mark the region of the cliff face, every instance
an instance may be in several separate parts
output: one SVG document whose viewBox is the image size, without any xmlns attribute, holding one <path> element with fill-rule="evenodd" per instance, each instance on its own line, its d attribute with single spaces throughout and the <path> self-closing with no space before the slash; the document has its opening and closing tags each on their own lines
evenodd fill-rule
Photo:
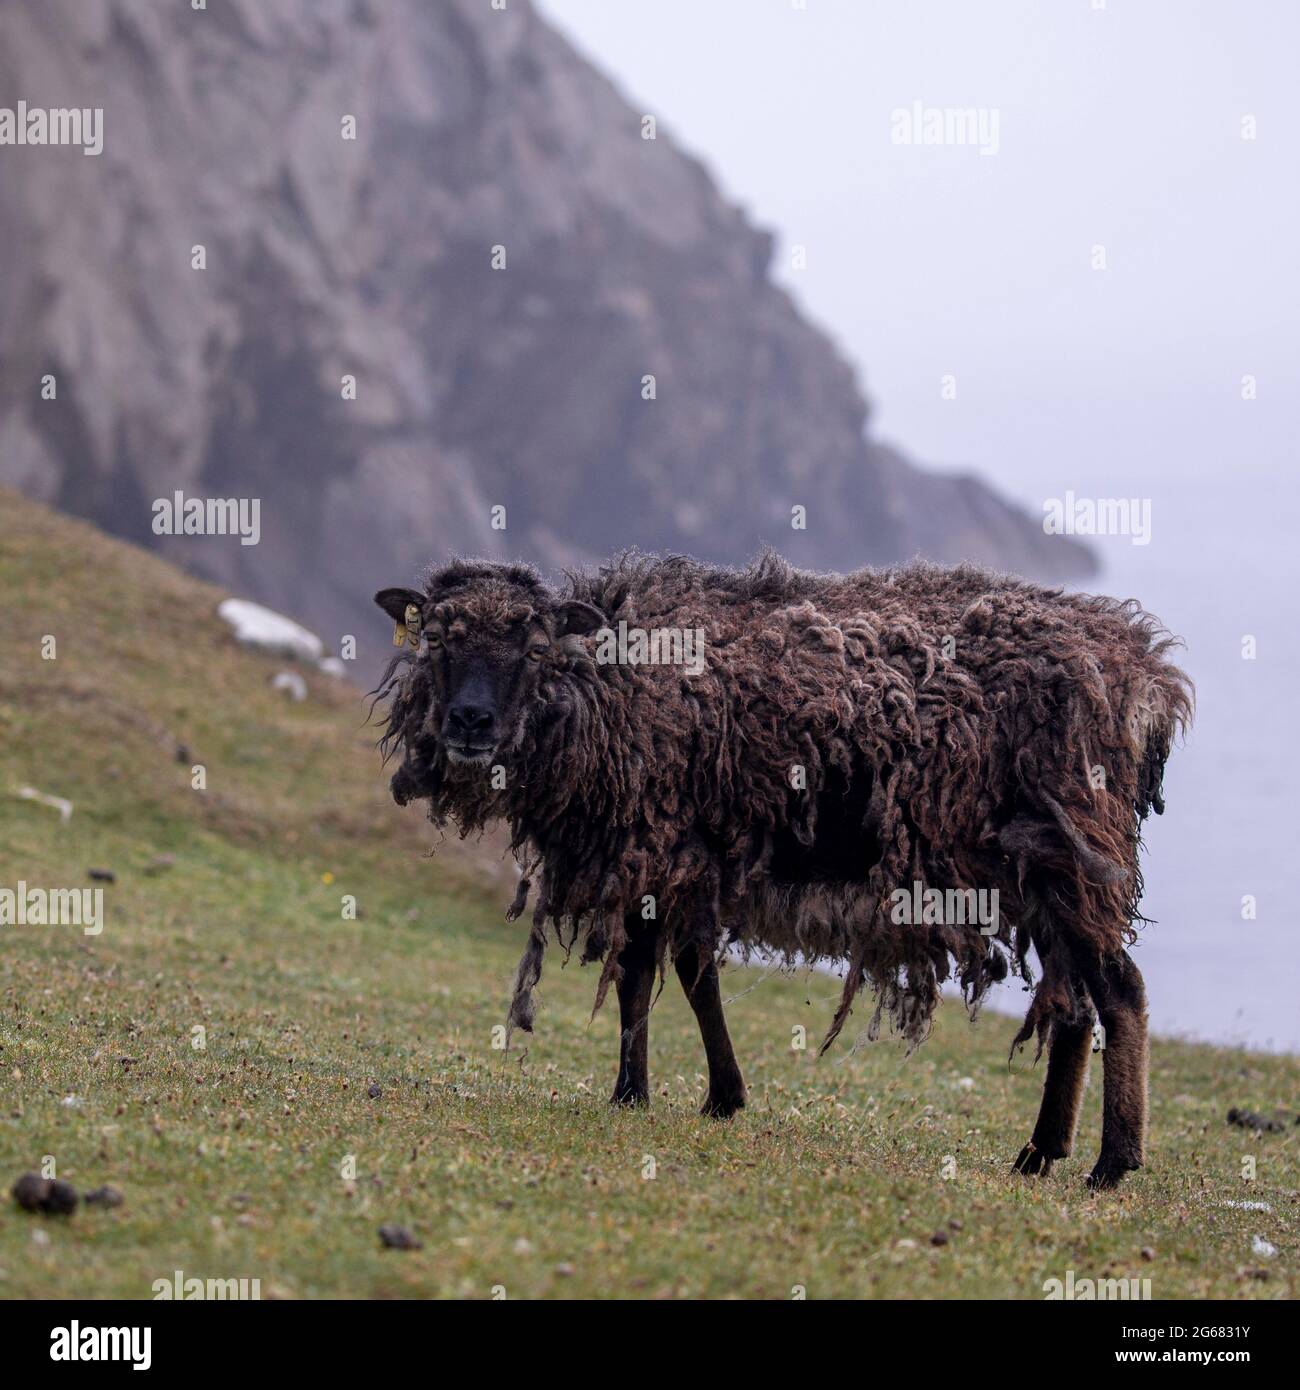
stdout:
<svg viewBox="0 0 1300 1390">
<path fill-rule="evenodd" d="M 721 199 L 706 171 L 665 137 L 642 139 L 641 116 L 521 0 L 498 12 L 484 0 L 220 0 L 205 11 L 141 0 L 45 0 L 0 9 L 0 92 L 35 106 L 104 108 L 104 152 L 93 159 L 72 148 L 0 147 L 0 478 L 310 623 L 328 640 L 353 631 L 374 654 L 384 638 L 368 595 L 451 550 L 529 558 L 546 566 L 593 558 L 631 543 L 737 562 L 770 541 L 798 564 L 843 568 L 923 553 L 1064 578 L 1090 570 L 1088 553 L 1009 507 L 978 482 L 926 476 L 868 439 L 865 404 L 848 366 L 767 276 L 772 240 Z M 261 540 L 151 534 L 152 502 L 179 489 L 189 496 L 261 498 Z M 807 530 L 791 530 L 794 506 L 807 507 Z M 44 375 L 56 378 L 57 398 L 41 399 Z M 343 377 L 356 377 L 356 399 L 344 399 Z"/>
</svg>

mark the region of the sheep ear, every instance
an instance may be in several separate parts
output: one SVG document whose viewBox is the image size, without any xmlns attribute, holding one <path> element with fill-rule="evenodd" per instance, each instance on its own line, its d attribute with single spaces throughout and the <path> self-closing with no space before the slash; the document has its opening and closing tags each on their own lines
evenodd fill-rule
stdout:
<svg viewBox="0 0 1300 1390">
<path fill-rule="evenodd" d="M 422 606 L 424 596 L 415 590 L 404 588 L 386 588 L 375 594 L 374 601 L 394 622 L 405 623 L 407 605 L 413 604 L 418 608 Z"/>
<path fill-rule="evenodd" d="M 608 624 L 606 615 L 589 603 L 577 600 L 569 600 L 558 605 L 555 611 L 555 634 L 557 638 L 567 635 L 586 635 Z"/>
</svg>

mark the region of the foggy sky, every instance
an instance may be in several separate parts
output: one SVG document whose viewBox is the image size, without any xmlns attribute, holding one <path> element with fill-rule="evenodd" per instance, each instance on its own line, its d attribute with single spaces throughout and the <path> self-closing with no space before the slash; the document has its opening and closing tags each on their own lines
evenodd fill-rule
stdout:
<svg viewBox="0 0 1300 1390">
<path fill-rule="evenodd" d="M 1296 439 L 1300 433 L 1300 354 L 1297 350 L 1300 133 L 1300 4 L 1146 0 L 1021 0 L 809 0 L 802 11 L 786 0 L 540 0 L 540 7 L 640 107 L 707 163 L 725 191 L 778 236 L 777 273 L 812 318 L 838 341 L 873 401 L 873 430 L 925 464 L 973 468 L 1039 515 L 1049 497 L 1143 498 L 1151 504 L 1151 544 L 1110 536 L 1094 542 L 1105 568 L 1095 587 L 1139 599 L 1188 644 L 1180 659 L 1198 685 L 1197 725 L 1167 770 L 1168 815 L 1146 826 L 1146 927 L 1136 956 L 1149 981 L 1153 1024 L 1161 1030 L 1300 1050 L 1300 940 L 1292 915 L 1300 762 L 1292 723 L 1299 684 Z M 890 113 L 916 104 L 997 112 L 997 151 L 893 143 Z M 790 267 L 794 246 L 806 247 L 807 269 Z M 956 400 L 941 399 L 942 377 L 955 378 Z M 1091 268 L 1095 246 L 1105 247 L 1106 270 Z M 1255 400 L 1243 400 L 1244 377 L 1254 377 Z"/>
</svg>

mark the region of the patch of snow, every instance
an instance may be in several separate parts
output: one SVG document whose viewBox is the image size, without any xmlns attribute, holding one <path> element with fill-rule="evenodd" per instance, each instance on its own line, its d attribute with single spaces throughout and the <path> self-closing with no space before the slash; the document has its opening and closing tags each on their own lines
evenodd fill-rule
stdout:
<svg viewBox="0 0 1300 1390">
<path fill-rule="evenodd" d="M 286 616 L 247 600 L 230 598 L 218 604 L 218 615 L 232 627 L 236 639 L 244 645 L 313 664 L 319 663 L 324 654 L 324 646 L 320 638 Z"/>
<path fill-rule="evenodd" d="M 32 800 L 58 810 L 62 823 L 68 823 L 73 813 L 73 803 L 67 799 L 44 793 L 30 787 L 22 787 L 17 791 L 17 796 L 22 799 Z"/>
</svg>

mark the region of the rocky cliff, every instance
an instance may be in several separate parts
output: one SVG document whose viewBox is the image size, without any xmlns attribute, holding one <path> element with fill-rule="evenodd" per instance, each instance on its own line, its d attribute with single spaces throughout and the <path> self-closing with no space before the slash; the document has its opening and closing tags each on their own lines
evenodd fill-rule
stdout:
<svg viewBox="0 0 1300 1390">
<path fill-rule="evenodd" d="M 368 595 L 451 550 L 527 557 L 546 566 L 592 558 L 631 543 L 737 562 L 770 541 L 797 563 L 840 568 L 923 553 L 1064 578 L 1089 571 L 1088 552 L 1043 531 L 975 480 L 928 475 L 871 441 L 864 399 L 849 367 L 768 276 L 772 239 L 723 200 L 705 169 L 662 132 L 645 140 L 640 114 L 522 0 L 498 10 L 485 0 L 211 0 L 205 10 L 141 0 L 26 0 L 0 7 L 0 105 L 104 108 L 102 155 L 55 147 L 0 148 L 0 480 L 166 553 L 186 567 L 303 619 L 328 640 L 353 631 L 373 658 L 384 636 Z M 179 489 L 188 496 L 261 498 L 261 540 L 152 534 L 152 502 Z M 791 529 L 793 507 L 807 508 L 807 530 Z"/>
</svg>

